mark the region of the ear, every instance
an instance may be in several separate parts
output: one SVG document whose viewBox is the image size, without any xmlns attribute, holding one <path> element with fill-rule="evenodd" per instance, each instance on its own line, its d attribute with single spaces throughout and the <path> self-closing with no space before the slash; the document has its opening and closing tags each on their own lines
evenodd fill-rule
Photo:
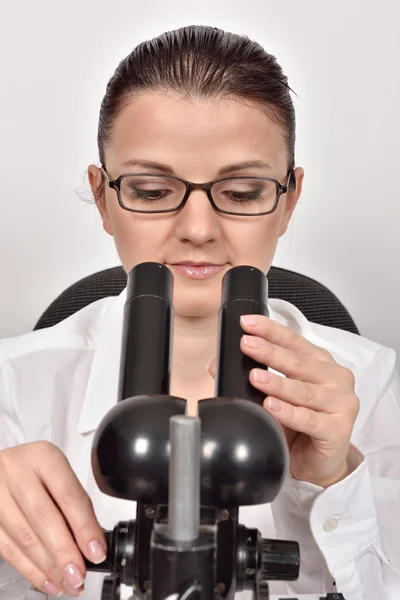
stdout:
<svg viewBox="0 0 400 600">
<path fill-rule="evenodd" d="M 294 173 L 296 185 L 295 189 L 288 192 L 287 193 L 285 209 L 280 226 L 279 230 L 278 237 L 281 237 L 286 231 L 292 215 L 294 210 L 301 195 L 304 176 L 304 170 L 300 167 L 295 169 Z"/>
<path fill-rule="evenodd" d="M 90 165 L 88 169 L 88 177 L 92 192 L 94 198 L 102 220 L 104 230 L 110 235 L 113 236 L 113 230 L 110 218 L 108 213 L 106 199 L 106 187 L 104 176 L 100 168 L 94 165 Z"/>
</svg>

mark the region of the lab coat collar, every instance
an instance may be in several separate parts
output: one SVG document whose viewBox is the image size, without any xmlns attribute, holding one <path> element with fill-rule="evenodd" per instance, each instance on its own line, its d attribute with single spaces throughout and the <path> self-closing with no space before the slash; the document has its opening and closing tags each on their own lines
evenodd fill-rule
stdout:
<svg viewBox="0 0 400 600">
<path fill-rule="evenodd" d="M 103 316 L 97 334 L 93 360 L 78 425 L 78 433 L 83 434 L 96 430 L 101 420 L 117 401 L 118 384 L 122 334 L 123 312 L 126 296 L 127 288 L 125 288 L 120 295 L 112 299 Z"/>
</svg>

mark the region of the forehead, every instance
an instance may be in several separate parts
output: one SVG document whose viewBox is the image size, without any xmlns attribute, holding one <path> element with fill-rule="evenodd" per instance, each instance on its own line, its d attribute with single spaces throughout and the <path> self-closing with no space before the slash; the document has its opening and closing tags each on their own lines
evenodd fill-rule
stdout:
<svg viewBox="0 0 400 600">
<path fill-rule="evenodd" d="M 215 99 L 183 98 L 171 91 L 155 91 L 142 93 L 130 98 L 113 123 L 112 138 L 106 150 L 107 160 L 116 166 L 124 161 L 136 158 L 159 160 L 183 169 L 193 169 L 194 162 L 198 168 L 219 167 L 231 162 L 238 162 L 242 160 L 261 159 L 266 161 L 275 169 L 286 169 L 287 157 L 287 150 L 282 132 L 279 126 L 257 105 L 229 98 Z"/>
</svg>

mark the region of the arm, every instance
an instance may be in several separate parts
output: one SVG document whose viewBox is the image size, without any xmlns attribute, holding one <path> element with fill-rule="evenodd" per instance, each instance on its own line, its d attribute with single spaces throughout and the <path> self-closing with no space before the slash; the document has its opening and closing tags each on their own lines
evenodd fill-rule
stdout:
<svg viewBox="0 0 400 600">
<path fill-rule="evenodd" d="M 342 592 L 346 600 L 397 600 L 400 596 L 400 379 L 395 366 L 395 353 L 383 347 L 356 384 L 361 406 L 360 416 L 361 428 L 355 427 L 355 433 L 348 457 L 350 473 L 346 478 L 326 489 L 303 481 L 297 481 L 288 477 L 279 497 L 272 505 L 272 510 L 278 537 L 298 540 L 301 548 L 301 575 L 298 581 L 290 584 L 287 588 L 292 592 L 303 593 L 307 592 L 336 591 Z"/>
<path fill-rule="evenodd" d="M 5 369 L 11 364 L 5 363 L 0 372 L 0 558 L 0 598 L 12 600 L 38 598 L 38 591 L 33 595 L 31 584 L 35 590 L 41 590 L 43 597 L 65 594 L 76 597 L 83 589 L 82 585 L 86 572 L 83 556 L 92 562 L 100 562 L 99 547 L 103 555 L 106 547 L 103 531 L 95 516 L 92 502 L 73 471 L 67 458 L 55 445 L 47 441 L 26 442 L 24 437 L 35 433 L 34 424 L 29 432 L 30 423 L 26 418 L 26 429 L 19 424 L 25 416 L 18 411 L 18 390 L 13 372 Z M 38 396 L 37 386 L 32 393 L 32 399 Z M 39 421 L 46 419 L 45 413 L 39 415 Z"/>
<path fill-rule="evenodd" d="M 9 401 L 10 395 L 6 393 L 6 386 L 1 367 L 0 365 L 0 451 L 6 448 L 14 446 L 25 441 L 21 428 L 19 426 L 17 416 Z M 20 573 L 0 557 L 0 597 L 9 598 L 15 600 L 26 598 L 29 582 L 22 577 Z"/>
</svg>

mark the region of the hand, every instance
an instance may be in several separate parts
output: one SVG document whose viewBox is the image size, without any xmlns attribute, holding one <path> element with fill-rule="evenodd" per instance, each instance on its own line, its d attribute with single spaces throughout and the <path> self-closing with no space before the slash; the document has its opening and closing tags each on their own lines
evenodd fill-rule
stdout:
<svg viewBox="0 0 400 600">
<path fill-rule="evenodd" d="M 359 411 L 359 401 L 354 391 L 355 381 L 352 371 L 337 364 L 328 351 L 313 344 L 288 328 L 264 316 L 258 315 L 247 315 L 241 318 L 241 325 L 246 334 L 241 340 L 241 349 L 246 355 L 284 375 L 277 375 L 263 369 L 253 369 L 250 373 L 250 383 L 266 395 L 264 406 L 280 425 L 286 437 L 290 455 L 290 474 L 295 479 L 310 482 L 326 488 L 343 479 L 349 474 L 347 459 L 353 426 Z M 215 363 L 209 367 L 210 374 L 215 377 Z"/>
<path fill-rule="evenodd" d="M 74 597 L 81 595 L 83 582 L 86 574 L 82 553 L 92 562 L 101 563 L 105 557 L 106 543 L 102 529 L 96 519 L 91 501 L 72 470 L 68 461 L 61 451 L 51 443 L 41 441 L 16 446 L 0 451 L 0 556 L 38 589 L 48 594 L 59 596 L 64 593 Z"/>
</svg>

